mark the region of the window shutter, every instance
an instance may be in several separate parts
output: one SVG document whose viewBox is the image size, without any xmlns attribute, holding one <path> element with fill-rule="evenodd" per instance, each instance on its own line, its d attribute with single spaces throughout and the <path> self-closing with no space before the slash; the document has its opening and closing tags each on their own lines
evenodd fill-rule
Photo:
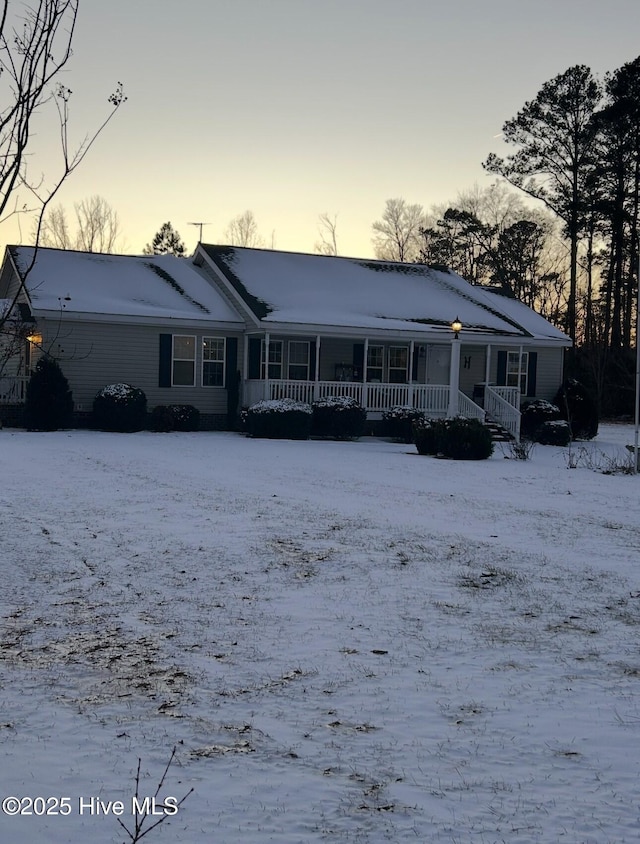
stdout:
<svg viewBox="0 0 640 844">
<path fill-rule="evenodd" d="M 353 345 L 353 360 L 354 374 L 353 376 L 355 381 L 363 381 L 364 361 L 364 343 L 358 343 Z"/>
<path fill-rule="evenodd" d="M 506 386 L 507 351 L 499 351 L 497 357 L 497 377 L 496 381 L 498 386 Z"/>
<path fill-rule="evenodd" d="M 538 352 L 529 352 L 528 359 L 528 364 L 527 397 L 535 397 L 536 393 L 537 362 Z"/>
<path fill-rule="evenodd" d="M 261 347 L 262 340 L 258 338 L 249 338 L 249 345 L 248 375 L 249 379 L 260 379 Z"/>
<path fill-rule="evenodd" d="M 412 366 L 411 381 L 416 382 L 418 378 L 418 369 L 419 361 L 420 349 L 425 347 L 415 345 L 414 350 Z"/>
<path fill-rule="evenodd" d="M 310 341 L 309 352 L 309 373 L 308 380 L 315 380 L 316 362 L 316 348 L 315 341 Z"/>
<path fill-rule="evenodd" d="M 158 387 L 171 387 L 172 344 L 172 334 L 159 334 L 159 376 Z"/>
<path fill-rule="evenodd" d="M 237 368 L 238 346 L 238 341 L 236 337 L 227 337 L 225 341 L 225 384 L 228 389 L 232 388 L 237 379 Z"/>
</svg>

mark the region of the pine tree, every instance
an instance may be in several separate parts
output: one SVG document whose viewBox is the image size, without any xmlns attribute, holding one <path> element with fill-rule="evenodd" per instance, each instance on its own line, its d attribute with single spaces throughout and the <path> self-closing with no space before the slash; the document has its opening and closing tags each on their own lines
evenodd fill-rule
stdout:
<svg viewBox="0 0 640 844">
<path fill-rule="evenodd" d="M 73 403 L 72 394 L 67 380 L 56 361 L 45 354 L 38 362 L 27 386 L 25 402 L 25 424 L 30 430 L 53 431 L 65 427 L 70 424 L 73 410 Z"/>
<path fill-rule="evenodd" d="M 161 227 L 152 240 L 151 244 L 147 244 L 144 248 L 143 253 L 149 255 L 174 255 L 178 257 L 186 257 L 186 248 L 177 230 L 175 230 L 170 222 L 166 222 Z"/>
</svg>

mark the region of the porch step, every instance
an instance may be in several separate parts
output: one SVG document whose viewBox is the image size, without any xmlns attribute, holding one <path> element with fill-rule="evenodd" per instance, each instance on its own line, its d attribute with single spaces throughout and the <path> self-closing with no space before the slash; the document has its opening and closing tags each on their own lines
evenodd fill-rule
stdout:
<svg viewBox="0 0 640 844">
<path fill-rule="evenodd" d="M 499 423 L 494 420 L 487 417 L 484 424 L 490 431 L 493 442 L 509 442 L 514 440 L 514 437 Z"/>
</svg>

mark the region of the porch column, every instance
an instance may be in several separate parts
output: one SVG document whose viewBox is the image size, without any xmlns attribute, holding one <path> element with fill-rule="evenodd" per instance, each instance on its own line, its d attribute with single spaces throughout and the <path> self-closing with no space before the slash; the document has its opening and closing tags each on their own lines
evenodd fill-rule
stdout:
<svg viewBox="0 0 640 844">
<path fill-rule="evenodd" d="M 266 331 L 264 340 L 265 346 L 265 375 L 263 391 L 263 396 L 265 400 L 269 400 L 269 367 L 270 345 L 270 333 Z"/>
<path fill-rule="evenodd" d="M 243 340 L 243 380 L 245 383 L 248 379 L 248 368 L 249 346 L 249 339 L 248 334 L 245 334 Z"/>
<path fill-rule="evenodd" d="M 485 377 L 485 384 L 488 385 L 490 381 L 491 363 L 491 348 L 492 350 L 491 344 L 487 344 L 486 351 Z"/>
<path fill-rule="evenodd" d="M 452 341 L 449 384 L 449 401 L 447 417 L 452 418 L 458 415 L 459 370 L 460 366 L 461 343 L 460 338 L 456 336 Z"/>
<path fill-rule="evenodd" d="M 314 400 L 315 402 L 319 397 L 319 388 L 318 381 L 319 383 L 320 360 L 320 353 L 321 339 L 320 335 L 316 335 L 315 346 L 315 372 L 314 377 L 315 381 L 313 390 Z"/>
<path fill-rule="evenodd" d="M 364 353 L 363 368 L 362 379 L 363 377 L 362 386 L 362 405 L 365 409 L 368 409 L 368 401 L 367 378 L 367 371 L 368 353 L 369 341 L 367 336 L 364 343 Z"/>
<path fill-rule="evenodd" d="M 523 346 L 520 344 L 519 351 L 518 377 L 517 385 L 519 396 L 520 396 L 521 391 L 522 377 L 521 379 L 522 373 L 522 364 Z"/>
<path fill-rule="evenodd" d="M 409 375 L 408 398 L 408 404 L 413 407 L 414 402 L 413 401 L 414 394 L 413 383 L 413 366 L 415 350 L 415 341 L 411 339 L 410 343 L 409 358 Z"/>
</svg>

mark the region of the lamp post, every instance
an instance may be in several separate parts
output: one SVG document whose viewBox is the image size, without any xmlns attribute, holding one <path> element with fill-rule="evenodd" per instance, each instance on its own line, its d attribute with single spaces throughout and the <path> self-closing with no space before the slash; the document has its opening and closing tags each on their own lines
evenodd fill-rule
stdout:
<svg viewBox="0 0 640 844">
<path fill-rule="evenodd" d="M 460 342 L 459 334 L 462 329 L 462 324 L 457 316 L 451 324 L 451 330 L 455 333 L 452 342 L 450 368 L 449 391 L 449 400 L 447 417 L 452 418 L 458 415 L 459 370 L 460 366 L 461 340 Z"/>
</svg>

